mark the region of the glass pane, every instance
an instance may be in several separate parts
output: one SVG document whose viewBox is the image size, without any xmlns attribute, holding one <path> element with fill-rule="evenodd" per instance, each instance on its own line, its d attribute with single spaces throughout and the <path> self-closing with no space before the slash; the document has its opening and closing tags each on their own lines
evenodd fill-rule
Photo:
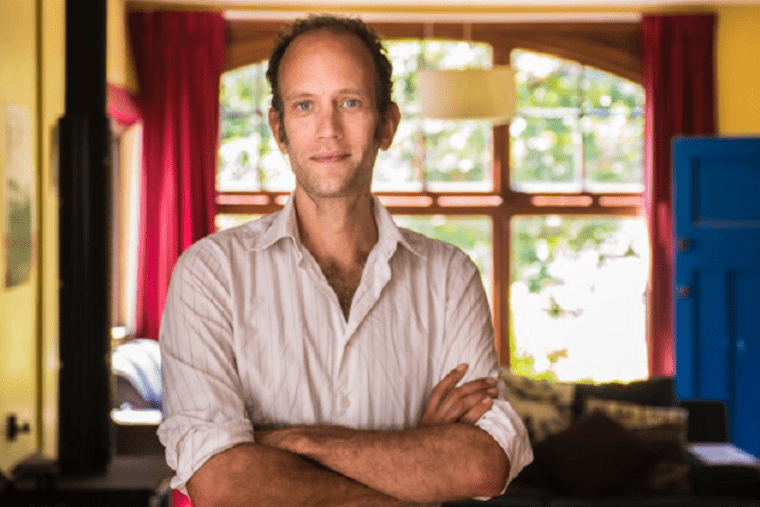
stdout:
<svg viewBox="0 0 760 507">
<path fill-rule="evenodd" d="M 512 66 L 516 74 L 518 114 L 510 123 L 510 157 L 511 185 L 515 190 L 527 192 L 577 192 L 581 190 L 581 138 L 577 121 L 580 115 L 579 85 L 583 67 L 577 63 L 542 54 L 519 50 L 514 50 L 511 55 Z"/>
<path fill-rule="evenodd" d="M 393 97 L 401 109 L 402 118 L 392 145 L 386 152 L 380 152 L 375 167 L 373 185 L 373 191 L 419 191 L 425 185 L 434 190 L 473 190 L 487 191 L 492 189 L 492 126 L 484 122 L 450 122 L 419 119 L 420 106 L 416 91 L 416 76 L 419 68 L 458 68 L 491 67 L 492 49 L 488 44 L 458 41 L 428 40 L 400 40 L 384 42 L 394 68 L 394 86 Z"/>
<path fill-rule="evenodd" d="M 261 130 L 262 117 L 257 112 L 244 115 L 229 115 L 222 121 L 223 129 L 222 135 L 227 135 L 221 139 L 218 155 L 217 189 L 222 191 L 237 190 L 261 190 L 260 159 Z"/>
<path fill-rule="evenodd" d="M 254 214 L 249 215 L 243 214 L 217 214 L 215 217 L 215 222 L 216 230 L 219 231 L 235 227 L 243 224 L 255 219 L 259 218 L 264 215 Z"/>
<path fill-rule="evenodd" d="M 492 301 L 493 280 L 492 241 L 492 226 L 490 217 L 476 216 L 466 216 L 436 215 L 432 216 L 410 215 L 394 215 L 394 219 L 399 226 L 449 243 L 458 247 L 468 254 L 480 271 L 484 287 L 488 296 L 489 302 Z"/>
<path fill-rule="evenodd" d="M 511 184 L 514 189 L 525 192 L 643 192 L 643 121 L 644 91 L 640 85 L 606 72 L 549 55 L 514 49 L 511 56 L 512 65 L 516 72 L 518 114 L 510 124 L 511 146 Z"/>
<path fill-rule="evenodd" d="M 533 216 L 512 218 L 511 281 L 510 285 L 512 368 L 522 374 L 568 381 L 590 380 L 601 382 L 617 380 L 628 381 L 647 377 L 646 316 L 645 296 L 648 272 L 648 242 L 645 218 L 579 218 L 563 216 Z"/>
<path fill-rule="evenodd" d="M 584 164 L 586 169 L 586 188 L 595 192 L 643 192 L 643 152 L 644 124 L 643 117 L 629 117 L 624 108 L 614 108 L 598 109 L 582 118 Z"/>
<path fill-rule="evenodd" d="M 425 145 L 425 140 L 422 131 L 422 120 L 415 117 L 401 120 L 392 144 L 387 151 L 379 151 L 374 168 L 372 188 L 373 191 L 418 191 L 422 189 L 422 182 L 424 178 L 424 168 L 422 164 Z"/>
<path fill-rule="evenodd" d="M 549 113 L 542 117 L 528 117 L 520 116 L 513 119 L 510 125 L 511 148 L 510 157 L 512 187 L 517 190 L 528 192 L 577 192 L 581 190 L 580 158 L 581 152 L 580 148 L 581 138 L 576 114 L 571 113 L 559 117 L 560 111 L 553 118 Z"/>
<path fill-rule="evenodd" d="M 217 177 L 217 189 L 221 191 L 288 191 L 294 188 L 294 178 L 288 166 L 286 158 L 279 152 L 268 125 L 266 116 L 271 98 L 269 88 L 265 77 L 266 61 L 224 73 L 220 85 L 220 141 Z"/>
<path fill-rule="evenodd" d="M 591 67 L 585 67 L 581 84 L 584 98 L 583 104 L 584 114 L 581 123 L 584 139 L 583 147 L 586 172 L 586 187 L 596 192 L 643 192 L 643 152 L 644 122 L 643 118 L 644 96 L 643 88 L 637 84 Z"/>
<path fill-rule="evenodd" d="M 584 109 L 623 107 L 629 112 L 635 115 L 642 115 L 645 99 L 643 87 L 633 82 L 591 67 L 584 67 L 583 76 L 581 80 L 581 84 L 584 99 L 583 104 Z"/>
<path fill-rule="evenodd" d="M 582 68 L 579 64 L 549 55 L 520 50 L 514 50 L 511 54 L 511 65 L 515 73 L 517 88 L 518 109 L 521 113 L 531 115 L 531 109 L 575 108 L 579 107 L 579 96 L 578 91 Z"/>
<path fill-rule="evenodd" d="M 430 189 L 440 191 L 488 191 L 492 189 L 492 124 L 482 121 L 453 121 L 425 120 L 424 125 L 427 148 L 425 154 L 426 180 Z"/>
</svg>

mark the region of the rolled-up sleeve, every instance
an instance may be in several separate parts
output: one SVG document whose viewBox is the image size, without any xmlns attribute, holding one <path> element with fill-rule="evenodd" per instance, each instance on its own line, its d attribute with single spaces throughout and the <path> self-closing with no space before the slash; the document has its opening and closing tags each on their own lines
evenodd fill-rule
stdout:
<svg viewBox="0 0 760 507">
<path fill-rule="evenodd" d="M 183 254 L 174 268 L 161 323 L 159 342 L 162 356 L 163 410 L 164 418 L 158 429 L 159 440 L 165 446 L 167 463 L 176 472 L 170 486 L 186 493 L 186 482 L 211 456 L 240 443 L 253 441 L 253 429 L 241 396 L 240 381 L 234 358 L 229 270 L 218 260 L 224 258 L 215 243 L 201 240 Z"/>
<path fill-rule="evenodd" d="M 464 253 L 458 252 L 452 259 L 448 270 L 445 337 L 445 345 L 440 363 L 442 369 L 440 373 L 441 378 L 460 363 L 466 363 L 470 366 L 460 384 L 482 377 L 498 378 L 498 359 L 495 347 L 494 334 L 489 307 L 478 270 Z M 522 421 L 501 391 L 490 409 L 476 422 L 476 426 L 490 434 L 506 454 L 510 463 L 510 472 L 502 493 L 519 472 L 534 459 L 527 431 Z M 475 497 L 479 500 L 487 500 L 489 497 Z"/>
<path fill-rule="evenodd" d="M 533 454 L 525 427 L 522 421 L 508 402 L 502 399 L 495 399 L 491 409 L 487 412 L 477 421 L 476 425 L 491 435 L 510 459 L 510 470 L 508 479 L 500 494 L 504 493 L 506 488 L 522 469 L 533 460 Z M 478 498 L 486 501 L 487 497 L 478 497 Z"/>
</svg>

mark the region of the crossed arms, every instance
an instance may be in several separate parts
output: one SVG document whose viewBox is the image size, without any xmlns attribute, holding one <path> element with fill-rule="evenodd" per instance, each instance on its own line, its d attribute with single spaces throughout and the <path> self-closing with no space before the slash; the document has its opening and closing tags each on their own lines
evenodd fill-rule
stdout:
<svg viewBox="0 0 760 507">
<path fill-rule="evenodd" d="M 432 391 L 418 427 L 410 430 L 392 431 L 363 431 L 339 427 L 301 426 L 282 430 L 254 433 L 255 443 L 240 444 L 213 456 L 187 481 L 188 492 L 196 507 L 257 505 L 382 506 L 401 506 L 419 503 L 436 503 L 477 496 L 495 496 L 501 492 L 509 476 L 510 462 L 498 443 L 486 432 L 473 424 L 491 407 L 497 392 L 493 379 L 477 379 L 456 387 L 467 369 L 460 366 L 448 374 Z"/>
</svg>

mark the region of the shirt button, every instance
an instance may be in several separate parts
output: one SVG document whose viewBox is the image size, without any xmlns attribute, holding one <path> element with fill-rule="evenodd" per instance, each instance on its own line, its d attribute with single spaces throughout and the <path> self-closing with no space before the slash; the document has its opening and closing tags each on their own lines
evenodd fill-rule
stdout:
<svg viewBox="0 0 760 507">
<path fill-rule="evenodd" d="M 351 402 L 349 398 L 347 397 L 342 399 L 342 405 L 344 408 L 348 408 L 350 406 Z"/>
</svg>

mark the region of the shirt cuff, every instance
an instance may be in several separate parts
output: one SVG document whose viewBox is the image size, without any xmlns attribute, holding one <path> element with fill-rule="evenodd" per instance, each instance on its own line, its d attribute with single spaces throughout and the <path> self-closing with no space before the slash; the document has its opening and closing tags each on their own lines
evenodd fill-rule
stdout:
<svg viewBox="0 0 760 507">
<path fill-rule="evenodd" d="M 504 487 L 499 495 L 503 494 L 507 487 L 523 468 L 533 461 L 533 454 L 527 431 L 522 421 L 510 404 L 506 400 L 495 399 L 491 409 L 482 416 L 475 424 L 493 437 L 508 457 L 510 464 L 509 475 Z M 478 500 L 487 500 L 491 497 L 474 497 Z"/>
<path fill-rule="evenodd" d="M 233 420 L 222 423 L 197 422 L 198 420 L 178 422 L 178 415 L 167 419 L 160 424 L 158 431 L 159 438 L 166 449 L 166 462 L 177 474 L 171 479 L 170 487 L 176 489 L 187 495 L 186 484 L 197 470 L 212 456 L 239 444 L 254 441 L 252 424 L 247 420 Z M 178 423 L 187 427 L 185 431 L 177 430 Z"/>
</svg>

